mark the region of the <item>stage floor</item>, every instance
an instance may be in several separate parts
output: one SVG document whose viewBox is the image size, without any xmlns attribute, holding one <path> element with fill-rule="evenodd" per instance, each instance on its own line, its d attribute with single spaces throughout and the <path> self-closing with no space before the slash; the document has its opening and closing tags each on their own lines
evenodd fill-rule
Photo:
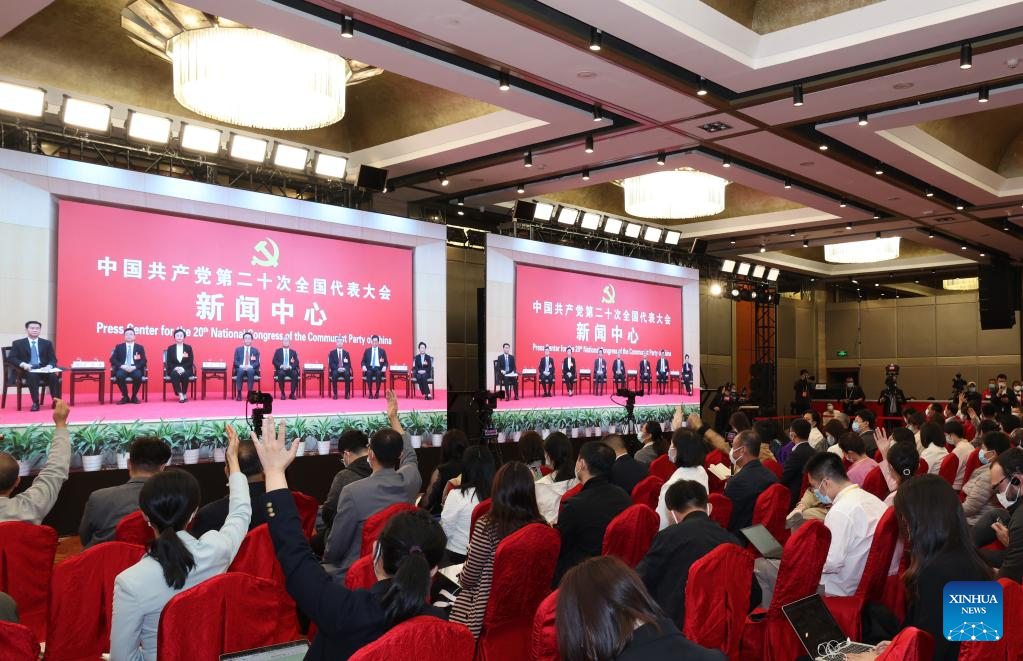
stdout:
<svg viewBox="0 0 1023 661">
<path fill-rule="evenodd" d="M 76 404 L 72 409 L 69 422 L 73 425 L 100 421 L 115 422 L 234 418 L 246 417 L 246 404 L 213 396 L 180 404 L 175 400 L 162 401 L 158 393 L 147 402 L 136 405 L 99 404 L 94 394 L 76 394 Z M 348 400 L 314 396 L 292 400 L 274 400 L 273 414 L 279 417 L 383 414 L 386 410 L 386 400 L 381 393 L 381 399 L 373 400 L 357 396 Z M 606 395 L 600 396 L 581 394 L 575 396 L 533 397 L 531 393 L 527 398 L 498 402 L 498 411 L 511 411 L 541 409 L 583 409 L 613 407 L 625 404 L 620 398 Z M 26 396 L 23 410 L 19 412 L 10 397 L 6 409 L 0 411 L 0 426 L 15 426 L 50 422 L 52 413 L 48 404 L 37 412 L 30 412 L 30 401 Z M 414 410 L 423 413 L 446 412 L 447 391 L 438 391 L 434 400 L 399 397 L 399 411 L 406 412 Z M 693 395 L 651 395 L 636 399 L 637 407 L 700 403 L 698 392 Z"/>
</svg>

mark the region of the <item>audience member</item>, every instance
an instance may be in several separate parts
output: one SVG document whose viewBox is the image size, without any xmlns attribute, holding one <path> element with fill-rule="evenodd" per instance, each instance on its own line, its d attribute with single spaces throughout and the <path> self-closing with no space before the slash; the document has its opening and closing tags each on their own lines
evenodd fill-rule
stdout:
<svg viewBox="0 0 1023 661">
<path fill-rule="evenodd" d="M 391 518 L 385 525 L 374 546 L 374 569 L 378 582 L 368 590 L 348 590 L 316 561 L 304 536 L 296 507 L 288 486 L 285 470 L 295 458 L 296 447 L 286 448 L 284 425 L 274 434 L 274 420 L 269 418 L 264 421 L 262 440 L 253 438 L 266 475 L 267 492 L 265 497 L 269 528 L 278 560 L 287 579 L 287 590 L 299 609 L 316 625 L 317 633 L 305 657 L 306 661 L 331 661 L 349 658 L 355 651 L 378 638 L 395 626 L 413 617 L 424 615 L 444 617 L 443 612 L 428 604 L 432 575 L 443 555 L 446 539 L 440 525 L 426 511 L 402 512 Z M 343 490 L 341 499 L 354 486 L 374 479 L 368 477 Z"/>
<path fill-rule="evenodd" d="M 564 661 L 664 661 L 682 659 L 689 661 L 724 661 L 727 657 L 719 650 L 708 650 L 686 639 L 675 624 L 665 614 L 646 590 L 637 573 L 612 555 L 588 560 L 569 571 L 560 585 L 555 620 L 560 658 Z"/>
<path fill-rule="evenodd" d="M 754 430 L 746 430 L 739 433 L 734 439 L 730 457 L 734 473 L 726 482 L 724 493 L 732 502 L 733 508 L 728 530 L 734 534 L 738 534 L 739 530 L 751 525 L 757 498 L 770 486 L 778 482 L 776 475 L 763 465 L 759 459 L 761 444 L 761 437 Z"/>
<path fill-rule="evenodd" d="M 825 436 L 822 431 L 823 425 L 823 420 L 820 412 L 815 409 L 808 409 L 803 414 L 803 419 L 807 421 L 810 425 L 810 432 L 808 438 L 810 445 L 814 450 L 821 451 L 826 450 Z"/>
<path fill-rule="evenodd" d="M 666 529 L 671 523 L 669 509 L 666 504 L 666 495 L 671 486 L 681 481 L 694 481 L 700 484 L 706 492 L 709 488 L 708 484 L 709 480 L 707 472 L 703 465 L 706 454 L 706 447 L 695 431 L 687 428 L 679 428 L 674 431 L 669 456 L 677 468 L 661 488 L 657 508 L 657 512 L 660 519 L 660 530 Z"/>
<path fill-rule="evenodd" d="M 371 438 L 368 458 L 373 471 L 371 475 L 349 485 L 341 491 L 337 510 L 331 532 L 327 539 L 323 562 L 336 566 L 343 575 L 360 555 L 363 524 L 370 516 L 396 503 L 415 503 L 422 483 L 416 454 L 398 419 L 397 402 L 394 391 L 390 389 L 387 393 L 387 415 L 392 428 L 377 430 Z"/>
<path fill-rule="evenodd" d="M 893 506 L 895 497 L 898 489 L 904 482 L 916 475 L 919 463 L 919 455 L 913 442 L 904 441 L 892 443 L 888 450 L 887 459 L 895 479 L 895 488 L 890 491 L 883 503 L 887 506 Z"/>
<path fill-rule="evenodd" d="M 875 414 L 869 409 L 863 408 L 856 412 L 856 416 L 852 423 L 851 429 L 863 437 L 866 453 L 869 456 L 873 456 L 877 450 L 876 443 L 874 436 L 874 431 L 876 420 Z"/>
<path fill-rule="evenodd" d="M 426 509 L 435 515 L 439 515 L 442 510 L 444 490 L 449 481 L 457 477 L 461 472 L 461 459 L 465 450 L 468 446 L 468 440 L 464 432 L 459 429 L 450 429 L 443 435 L 441 445 L 441 464 L 436 468 L 431 476 L 430 482 L 426 490 Z"/>
<path fill-rule="evenodd" d="M 636 485 L 649 475 L 649 467 L 633 458 L 628 452 L 627 446 L 624 437 L 618 434 L 609 434 L 603 438 L 602 442 L 609 446 L 615 454 L 615 459 L 610 476 L 611 482 L 624 490 L 627 494 L 631 494 Z M 669 457 L 672 450 L 669 449 Z"/>
<path fill-rule="evenodd" d="M 545 462 L 552 472 L 535 482 L 535 496 L 541 515 L 551 524 L 557 523 L 559 514 L 561 499 L 565 492 L 574 487 L 579 483 L 575 473 L 575 460 L 573 456 L 571 441 L 562 432 L 555 432 L 550 434 L 544 442 Z"/>
<path fill-rule="evenodd" d="M 838 439 L 849 429 L 839 420 L 837 415 L 830 420 L 824 425 L 826 450 L 833 452 L 841 456 L 841 449 L 838 445 Z"/>
<path fill-rule="evenodd" d="M 113 540 L 117 524 L 124 517 L 139 509 L 139 493 L 148 478 L 161 471 L 171 458 L 171 449 L 166 443 L 156 437 L 139 437 L 132 442 L 129 449 L 128 467 L 129 481 L 124 484 L 97 490 L 91 493 L 86 503 L 79 528 L 79 538 L 84 549 L 99 543 Z"/>
<path fill-rule="evenodd" d="M 923 448 L 920 452 L 921 456 L 928 464 L 928 473 L 938 475 L 941 463 L 948 454 L 945 444 L 945 437 L 941 426 L 932 422 L 924 422 L 920 428 L 918 449 Z"/>
<path fill-rule="evenodd" d="M 667 453 L 667 444 L 663 439 L 663 431 L 660 422 L 653 420 L 649 420 L 643 425 L 641 434 L 642 446 L 635 454 L 635 459 L 641 463 L 648 465 L 660 456 Z"/>
<path fill-rule="evenodd" d="M 794 507 L 800 498 L 805 464 L 814 453 L 811 438 L 811 430 L 816 429 L 804 418 L 797 418 L 791 423 L 789 432 L 790 442 L 794 444 L 785 461 L 780 482 L 788 488 L 791 494 L 789 508 Z"/>
<path fill-rule="evenodd" d="M 875 441 L 882 459 L 879 466 L 890 493 L 897 488 L 897 479 L 891 465 L 887 460 L 887 453 L 894 444 L 903 442 L 912 444 L 916 450 L 917 444 L 912 432 L 906 427 L 895 427 L 889 437 L 883 428 L 876 428 L 875 433 Z M 918 470 L 914 467 L 914 474 Z"/>
<path fill-rule="evenodd" d="M 847 470 L 847 475 L 849 480 L 862 487 L 865 478 L 878 464 L 873 458 L 866 455 L 866 450 L 862 436 L 848 431 L 839 438 L 839 446 L 850 465 Z"/>
<path fill-rule="evenodd" d="M 55 425 L 45 465 L 35 477 L 31 486 L 19 495 L 11 496 L 20 483 L 18 462 L 9 454 L 0 452 L 0 522 L 13 521 L 23 521 L 38 525 L 47 515 L 56 501 L 63 483 L 68 477 L 71 453 L 69 432 L 67 426 L 69 407 L 63 400 L 57 399 L 54 402 L 53 420 Z"/>
<path fill-rule="evenodd" d="M 522 433 L 518 442 L 518 448 L 521 459 L 534 475 L 534 480 L 539 480 L 543 475 L 542 468 L 545 462 L 545 458 L 543 444 L 543 439 L 539 432 L 530 430 Z"/>
<path fill-rule="evenodd" d="M 780 429 L 775 420 L 767 419 L 762 419 L 754 422 L 752 428 L 759 436 L 761 441 L 761 448 L 759 458 L 761 462 L 765 461 L 769 459 L 782 462 L 776 458 L 775 452 L 779 452 L 784 442 L 789 442 L 787 436 L 783 441 L 780 437 Z"/>
<path fill-rule="evenodd" d="M 997 510 L 979 520 L 973 531 L 973 539 L 978 548 L 991 544 L 990 531 L 994 531 L 994 537 L 1004 546 L 1006 550 L 993 550 L 983 549 L 981 553 L 987 562 L 998 569 L 998 577 L 1004 577 L 1020 583 L 1023 578 L 1023 510 L 1020 506 L 1023 476 L 1023 449 L 1011 448 L 998 455 L 997 460 L 990 464 L 990 484 L 998 501 L 1005 510 Z"/>
<path fill-rule="evenodd" d="M 464 561 L 469 542 L 472 512 L 476 505 L 491 497 L 491 486 L 496 470 L 494 456 L 486 446 L 478 445 L 467 448 L 462 458 L 462 471 L 459 485 L 452 489 L 445 500 L 441 517 L 441 524 L 447 539 L 447 564 L 456 564 Z"/>
<path fill-rule="evenodd" d="M 254 444 L 248 439 L 240 440 L 237 454 L 240 471 L 247 478 L 250 502 L 258 503 L 262 501 L 265 491 L 265 477 Z M 230 494 L 202 506 L 195 515 L 190 532 L 196 537 L 200 537 L 208 531 L 221 529 L 230 511 Z M 248 531 L 267 522 L 264 508 L 253 508 L 248 527 Z"/>
<path fill-rule="evenodd" d="M 520 462 L 510 462 L 501 467 L 494 478 L 491 498 L 492 502 L 490 511 L 478 520 L 475 527 L 465 563 L 459 576 L 460 589 L 451 613 L 451 620 L 466 625 L 475 637 L 479 637 L 490 596 L 494 561 L 497 548 L 501 541 L 528 524 L 544 522 L 537 507 L 532 476 L 527 467 Z"/>
<path fill-rule="evenodd" d="M 665 507 L 669 515 L 669 525 L 661 530 L 654 538 L 650 548 L 636 568 L 646 587 L 668 617 L 680 628 L 684 625 L 685 589 L 690 568 L 693 564 L 721 544 L 740 545 L 737 539 L 709 517 L 710 509 L 706 487 L 697 481 L 682 479 L 671 484 L 664 497 Z M 752 606 L 760 603 L 759 586 L 753 581 L 757 598 L 751 600 Z"/>
<path fill-rule="evenodd" d="M 959 461 L 957 474 L 952 488 L 958 491 L 962 489 L 966 464 L 969 457 L 975 449 L 972 443 L 966 438 L 964 428 L 960 421 L 955 418 L 952 418 L 944 423 L 944 428 L 946 444 L 953 447 L 952 451 L 957 457 Z"/>
<path fill-rule="evenodd" d="M 631 497 L 609 480 L 615 458 L 613 452 L 606 444 L 596 442 L 582 444 L 574 471 L 583 486 L 580 492 L 563 503 L 557 526 L 561 534 L 562 542 L 554 579 L 555 586 L 567 571 L 587 558 L 600 555 L 605 529 L 613 518 L 632 505 Z"/>
<path fill-rule="evenodd" d="M 230 500 L 229 512 L 222 529 L 208 532 L 197 539 L 185 529 L 198 509 L 201 494 L 198 480 L 190 473 L 179 470 L 164 471 L 150 477 L 139 492 L 139 505 L 143 515 L 157 535 L 141 560 L 118 575 L 114 584 L 111 627 L 110 656 L 114 661 L 154 661 L 158 658 L 157 633 L 163 607 L 175 595 L 227 570 L 239 549 L 248 529 L 251 507 L 246 480 L 238 464 L 239 440 L 233 426 L 227 425 L 229 442 L 226 454 Z"/>
<path fill-rule="evenodd" d="M 338 439 L 338 448 L 344 466 L 334 477 L 329 488 L 327 496 L 321 508 L 321 518 L 324 525 L 324 534 L 328 533 L 333 524 L 341 491 L 348 485 L 369 476 L 372 472 L 368 457 L 368 445 L 369 441 L 365 433 L 356 429 L 346 429 Z"/>
<path fill-rule="evenodd" d="M 980 547 L 990 543 L 994 540 L 994 533 L 991 526 L 995 519 L 987 515 L 1000 509 L 1000 505 L 994 494 L 990 477 L 991 465 L 995 463 L 998 457 L 1009 449 L 1010 445 L 1009 437 L 998 431 L 992 431 L 982 436 L 978 459 L 980 464 L 974 471 L 963 487 L 963 509 L 969 526 L 978 528 L 976 532 L 983 532 L 986 538 Z"/>
</svg>

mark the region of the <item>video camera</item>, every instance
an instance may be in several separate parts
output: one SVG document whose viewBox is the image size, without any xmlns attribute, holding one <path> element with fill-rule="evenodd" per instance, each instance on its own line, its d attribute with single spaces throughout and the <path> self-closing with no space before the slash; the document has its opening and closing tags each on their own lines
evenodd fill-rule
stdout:
<svg viewBox="0 0 1023 661">
<path fill-rule="evenodd" d="M 965 390 L 967 383 L 960 373 L 956 373 L 952 381 L 952 392 L 953 390 L 952 399 L 954 400 Z"/>
<path fill-rule="evenodd" d="M 644 392 L 642 389 L 638 391 L 634 391 L 624 388 L 619 388 L 616 392 L 616 396 L 620 397 L 624 397 L 628 399 L 634 400 L 635 398 L 644 396 Z"/>
<path fill-rule="evenodd" d="M 484 390 L 478 392 L 473 395 L 473 401 L 476 406 L 484 440 L 488 442 L 497 440 L 497 431 L 492 428 L 492 415 L 497 406 L 497 400 L 502 400 L 506 399 L 506 393 L 503 391 L 493 392 Z"/>
<path fill-rule="evenodd" d="M 247 405 L 253 405 L 254 407 L 249 414 L 252 429 L 258 437 L 261 437 L 263 420 L 264 417 L 272 413 L 272 403 L 274 398 L 272 394 L 264 393 L 258 390 L 254 391 L 250 390 L 247 397 Z"/>
</svg>

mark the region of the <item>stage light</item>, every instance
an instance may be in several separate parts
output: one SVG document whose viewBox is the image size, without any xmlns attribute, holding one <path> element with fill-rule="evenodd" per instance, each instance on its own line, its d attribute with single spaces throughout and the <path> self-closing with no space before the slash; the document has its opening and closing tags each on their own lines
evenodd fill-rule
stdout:
<svg viewBox="0 0 1023 661">
<path fill-rule="evenodd" d="M 596 27 L 591 27 L 590 33 L 589 50 L 596 52 L 601 50 L 602 38 L 602 31 Z"/>
<path fill-rule="evenodd" d="M 731 296 L 735 298 L 738 298 L 740 294 L 739 290 L 737 288 L 733 288 L 731 291 Z"/>
<path fill-rule="evenodd" d="M 587 168 L 582 171 L 581 176 L 582 180 L 585 181 L 589 181 L 590 177 L 590 170 Z"/>
<path fill-rule="evenodd" d="M 972 68 L 972 45 L 969 43 L 965 43 L 961 45 L 960 58 L 960 69 L 968 69 Z"/>
<path fill-rule="evenodd" d="M 274 149 L 273 164 L 277 167 L 295 170 L 304 170 L 308 162 L 309 150 L 280 143 L 277 143 Z"/>
<path fill-rule="evenodd" d="M 864 126 L 868 125 L 869 121 L 867 113 L 861 113 L 858 118 L 858 126 Z"/>
<path fill-rule="evenodd" d="M 875 234 L 875 239 L 880 239 L 882 238 L 881 233 L 880 231 L 876 231 Z"/>
<path fill-rule="evenodd" d="M 594 105 L 592 111 L 593 122 L 600 122 L 604 120 L 603 112 L 601 107 L 597 105 Z"/>
<path fill-rule="evenodd" d="M 845 226 L 845 228 L 847 231 L 851 231 L 852 229 L 853 228 L 851 223 L 849 222 L 847 222 Z"/>
<path fill-rule="evenodd" d="M 590 154 L 594 152 L 594 140 L 592 135 L 587 135 L 585 141 L 584 149 L 585 153 Z"/>
<path fill-rule="evenodd" d="M 755 290 L 751 290 L 750 292 L 750 296 L 751 300 L 756 299 L 757 297 L 757 293 Z"/>
<path fill-rule="evenodd" d="M 599 214 L 591 212 L 587 212 L 583 214 L 580 224 L 583 229 L 594 231 L 598 229 L 601 217 Z"/>
<path fill-rule="evenodd" d="M 965 245 L 961 245 L 961 250 L 967 250 L 967 246 Z"/>
<path fill-rule="evenodd" d="M 750 272 L 752 265 L 746 262 L 739 262 L 736 273 L 741 276 L 747 276 Z"/>
<path fill-rule="evenodd" d="M 45 89 L 28 87 L 4 82 L 0 82 L 0 112 L 31 117 L 41 117 L 45 109 Z"/>
<path fill-rule="evenodd" d="M 215 154 L 219 153 L 221 143 L 222 131 L 194 124 L 183 123 L 179 137 L 181 148 L 185 150 L 209 154 Z"/>
<path fill-rule="evenodd" d="M 642 226 L 636 223 L 627 223 L 625 230 L 625 236 L 632 239 L 638 238 L 641 232 Z"/>
<path fill-rule="evenodd" d="M 698 88 L 696 92 L 698 96 L 705 96 L 708 94 L 708 90 L 706 89 L 705 80 L 703 77 L 700 77 L 700 80 Z"/>
<path fill-rule="evenodd" d="M 265 162 L 268 143 L 267 140 L 259 139 L 239 134 L 232 134 L 230 142 L 229 152 L 231 157 L 239 160 L 257 163 Z"/>
<path fill-rule="evenodd" d="M 354 23 L 353 18 L 345 15 L 342 19 L 341 36 L 348 39 L 353 38 L 354 34 Z"/>
<path fill-rule="evenodd" d="M 1010 229 L 1009 222 L 1007 218 L 1003 219 L 1003 223 L 1002 230 L 1009 233 Z"/>
<path fill-rule="evenodd" d="M 796 235 L 796 233 L 794 229 L 792 230 L 790 230 L 790 232 L 789 236 L 791 237 L 795 237 Z"/>
<path fill-rule="evenodd" d="M 345 174 L 347 163 L 347 158 L 323 153 L 317 153 L 314 164 L 314 172 L 319 176 L 340 180 L 345 178 Z M 383 192 L 387 191 L 386 185 Z"/>
<path fill-rule="evenodd" d="M 762 244 L 760 247 L 759 252 L 761 253 L 765 253 L 766 251 L 766 246 Z"/>
<path fill-rule="evenodd" d="M 523 184 L 518 184 L 516 190 L 517 194 L 524 194 L 525 192 L 525 185 Z"/>
<path fill-rule="evenodd" d="M 730 259 L 726 259 L 722 261 L 721 271 L 727 273 L 733 273 L 735 269 L 736 265 L 735 261 Z"/>
<path fill-rule="evenodd" d="M 798 83 L 793 86 L 793 105 L 797 107 L 802 106 L 804 102 L 803 93 L 803 89 L 802 84 Z"/>
<path fill-rule="evenodd" d="M 541 202 L 536 204 L 534 215 L 534 220 L 549 221 L 553 218 L 554 210 L 554 206 L 551 204 Z"/>
<path fill-rule="evenodd" d="M 677 245 L 680 239 L 680 232 L 676 231 L 668 231 L 665 235 L 665 243 L 669 245 Z"/>
<path fill-rule="evenodd" d="M 758 264 L 754 266 L 752 273 L 752 277 L 757 278 L 763 278 L 764 274 L 766 270 L 766 267 Z"/>
<path fill-rule="evenodd" d="M 524 154 L 523 159 L 523 163 L 524 167 L 529 168 L 533 166 L 533 159 L 531 150 L 527 150 Z"/>
<path fill-rule="evenodd" d="M 127 125 L 127 136 L 133 139 L 156 144 L 165 144 L 169 143 L 172 122 L 168 118 L 146 114 L 130 110 Z"/>
<path fill-rule="evenodd" d="M 978 92 L 978 103 L 987 103 L 989 100 L 989 90 L 987 86 L 982 86 Z"/>
<path fill-rule="evenodd" d="M 780 274 L 780 270 L 776 268 L 772 268 L 768 271 L 766 279 L 770 282 L 776 282 Z"/>
<path fill-rule="evenodd" d="M 447 187 L 450 183 L 449 178 L 442 172 L 438 172 L 438 179 L 442 187 Z"/>
<path fill-rule="evenodd" d="M 503 92 L 510 90 L 510 77 L 508 73 L 504 71 L 500 71 L 498 76 L 499 80 L 499 90 Z"/>
<path fill-rule="evenodd" d="M 657 165 L 662 166 L 665 164 L 666 160 L 666 156 L 664 152 L 659 152 L 657 156 L 656 161 Z"/>
<path fill-rule="evenodd" d="M 935 236 L 934 232 L 932 231 L 928 231 L 928 237 L 929 239 L 933 239 Z"/>
<path fill-rule="evenodd" d="M 564 225 L 574 225 L 578 218 L 579 210 L 566 207 L 561 207 L 558 213 L 557 222 Z"/>
<path fill-rule="evenodd" d="M 722 288 L 720 284 L 715 282 L 710 285 L 709 292 L 712 296 L 720 296 L 722 292 Z"/>
<path fill-rule="evenodd" d="M 653 227 L 647 227 L 644 233 L 644 240 L 655 243 L 660 241 L 662 233 L 662 229 Z"/>
<path fill-rule="evenodd" d="M 623 221 L 614 217 L 607 217 L 607 218 L 604 224 L 603 231 L 608 234 L 617 235 L 621 232 Z"/>
<path fill-rule="evenodd" d="M 101 104 L 65 96 L 62 115 L 65 124 L 79 128 L 100 132 L 107 132 L 110 127 L 112 109 L 109 105 Z"/>
</svg>

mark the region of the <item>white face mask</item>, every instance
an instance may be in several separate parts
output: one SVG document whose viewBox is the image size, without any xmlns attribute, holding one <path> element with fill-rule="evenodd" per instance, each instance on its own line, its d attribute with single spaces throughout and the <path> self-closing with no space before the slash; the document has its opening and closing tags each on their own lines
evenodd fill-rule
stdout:
<svg viewBox="0 0 1023 661">
<path fill-rule="evenodd" d="M 675 448 L 671 447 L 667 453 L 670 461 L 673 463 L 675 463 L 677 459 L 677 452 Z"/>
<path fill-rule="evenodd" d="M 739 457 L 740 456 L 736 454 L 742 452 L 742 448 L 741 447 L 737 448 L 733 448 L 730 452 L 730 460 L 733 465 L 738 461 Z"/>
<path fill-rule="evenodd" d="M 1020 497 L 1020 492 L 1019 485 L 1015 487 L 1017 492 L 1015 497 L 1011 500 L 1005 495 L 1010 488 L 1014 488 L 1011 481 L 1004 491 L 996 494 L 998 501 L 1004 508 L 1008 509 L 1016 504 Z"/>
</svg>

